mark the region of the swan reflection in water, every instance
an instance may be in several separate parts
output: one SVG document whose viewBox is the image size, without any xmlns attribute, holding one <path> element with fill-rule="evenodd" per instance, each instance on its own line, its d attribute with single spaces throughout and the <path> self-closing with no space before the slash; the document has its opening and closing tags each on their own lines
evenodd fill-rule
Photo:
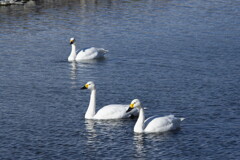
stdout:
<svg viewBox="0 0 240 160">
<path fill-rule="evenodd" d="M 117 136 L 120 132 L 121 131 L 125 131 L 121 129 L 127 125 L 123 121 L 105 120 L 92 120 L 86 119 L 85 122 L 85 129 L 84 134 L 86 137 L 86 144 L 84 148 L 84 152 L 87 153 L 97 154 L 95 153 L 99 151 L 99 149 L 101 149 L 103 153 L 105 151 L 107 152 L 109 150 L 104 150 L 109 147 L 111 148 L 111 145 L 114 146 L 114 143 L 109 144 L 106 142 L 114 142 L 114 139 L 116 139 L 116 134 Z M 108 144 L 107 146 L 105 145 Z"/>
<path fill-rule="evenodd" d="M 134 141 L 133 142 L 135 146 L 136 156 L 137 157 L 141 158 L 145 157 L 146 153 L 145 149 L 144 148 L 144 140 L 145 142 L 144 135 L 142 134 L 134 133 L 134 138 L 133 136 Z"/>
<path fill-rule="evenodd" d="M 78 88 L 77 83 L 77 74 L 82 75 L 86 75 L 86 73 L 90 73 L 92 72 L 88 72 L 95 66 L 93 65 L 101 65 L 105 63 L 104 60 L 107 58 L 101 58 L 103 59 L 99 59 L 87 60 L 82 62 L 78 62 L 74 61 L 69 63 L 70 77 L 72 88 Z"/>
<path fill-rule="evenodd" d="M 157 144 L 162 143 L 175 135 L 173 134 L 177 132 L 175 131 L 168 131 L 170 132 L 158 133 L 145 134 L 141 133 L 134 133 L 133 142 L 134 147 L 135 145 L 135 156 L 141 159 L 146 159 L 147 151 L 149 151 L 150 148 L 154 148 L 155 146 L 153 145 Z M 160 152 L 158 150 L 159 154 L 161 154 Z M 156 148 L 159 148 L 157 145 Z"/>
<path fill-rule="evenodd" d="M 99 120 L 85 119 L 85 125 L 87 133 L 94 133 L 98 132 L 100 134 L 110 133 L 115 130 L 120 129 L 121 129 L 121 127 L 127 126 L 124 124 L 128 122 L 123 122 L 128 120 Z"/>
<path fill-rule="evenodd" d="M 69 63 L 71 71 L 70 76 L 71 74 L 71 79 L 74 80 L 76 79 L 76 76 L 77 66 L 76 62 L 72 62 L 70 63 Z"/>
<path fill-rule="evenodd" d="M 77 86 L 77 66 L 76 62 L 71 62 L 70 64 L 69 62 L 70 73 L 70 77 L 72 88 L 76 88 Z"/>
<path fill-rule="evenodd" d="M 85 120 L 86 133 L 87 139 L 88 144 L 95 143 L 97 137 L 97 133 L 95 129 L 94 130 L 95 121 L 93 120 Z"/>
</svg>

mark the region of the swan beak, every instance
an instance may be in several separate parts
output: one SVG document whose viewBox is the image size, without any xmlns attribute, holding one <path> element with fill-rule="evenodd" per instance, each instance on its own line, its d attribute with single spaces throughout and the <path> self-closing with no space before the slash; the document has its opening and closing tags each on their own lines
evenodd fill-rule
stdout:
<svg viewBox="0 0 240 160">
<path fill-rule="evenodd" d="M 126 113 L 131 111 L 134 107 L 134 104 L 130 104 L 130 105 L 127 111 L 126 112 Z"/>
<path fill-rule="evenodd" d="M 87 84 L 85 85 L 80 89 L 88 89 L 88 84 Z"/>
<path fill-rule="evenodd" d="M 84 89 L 88 89 L 84 86 L 80 88 L 83 90 Z"/>
<path fill-rule="evenodd" d="M 70 45 L 74 43 L 74 40 L 70 40 Z"/>
</svg>

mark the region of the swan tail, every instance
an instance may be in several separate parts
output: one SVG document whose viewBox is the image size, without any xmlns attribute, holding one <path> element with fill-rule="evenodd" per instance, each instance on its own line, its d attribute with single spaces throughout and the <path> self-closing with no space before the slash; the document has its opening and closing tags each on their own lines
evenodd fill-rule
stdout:
<svg viewBox="0 0 240 160">
<path fill-rule="evenodd" d="M 181 121 L 185 120 L 185 118 L 180 118 L 180 122 Z"/>
</svg>

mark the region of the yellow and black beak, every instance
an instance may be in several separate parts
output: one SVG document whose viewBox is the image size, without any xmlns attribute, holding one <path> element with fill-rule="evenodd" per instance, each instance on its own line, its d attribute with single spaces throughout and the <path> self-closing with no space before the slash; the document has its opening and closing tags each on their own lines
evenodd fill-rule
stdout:
<svg viewBox="0 0 240 160">
<path fill-rule="evenodd" d="M 134 104 L 130 104 L 130 105 L 127 111 L 126 112 L 126 113 L 131 111 L 134 107 Z"/>
<path fill-rule="evenodd" d="M 74 43 L 74 40 L 70 40 L 70 45 Z"/>
<path fill-rule="evenodd" d="M 85 85 L 80 89 L 88 89 L 88 86 L 90 85 L 87 84 Z"/>
</svg>

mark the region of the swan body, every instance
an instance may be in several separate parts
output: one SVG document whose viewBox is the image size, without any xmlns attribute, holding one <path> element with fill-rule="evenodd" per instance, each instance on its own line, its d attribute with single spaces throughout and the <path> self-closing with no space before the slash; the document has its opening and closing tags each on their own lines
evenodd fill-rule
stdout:
<svg viewBox="0 0 240 160">
<path fill-rule="evenodd" d="M 136 107 L 135 109 L 130 111 L 131 112 L 126 112 L 128 109 L 128 105 L 118 104 L 113 104 L 105 106 L 102 108 L 96 113 L 96 91 L 95 84 L 91 81 L 89 82 L 88 82 L 80 89 L 87 89 L 91 90 L 90 100 L 88 108 L 85 114 L 85 119 L 117 119 L 130 118 L 133 116 L 138 116 L 138 110 Z"/>
<path fill-rule="evenodd" d="M 69 62 L 78 61 L 90 60 L 95 59 L 104 58 L 104 55 L 109 51 L 102 48 L 98 48 L 92 47 L 81 50 L 79 53 L 77 53 L 76 48 L 75 40 L 76 39 L 72 38 L 71 37 L 70 42 L 72 49 L 70 54 L 68 58 L 68 60 Z"/>
<path fill-rule="evenodd" d="M 89 48 L 88 48 L 80 51 L 77 55 L 75 60 L 78 61 L 84 60 L 97 59 L 104 58 L 105 53 L 109 52 L 108 51 L 102 48 L 98 48 L 93 47 Z"/>
<path fill-rule="evenodd" d="M 144 111 L 139 100 L 138 99 L 134 99 L 131 103 L 129 108 L 127 111 L 127 112 L 134 108 L 135 107 L 139 109 L 139 116 L 137 121 L 134 127 L 134 132 L 139 133 L 151 133 L 164 132 L 172 130 L 176 130 L 176 129 L 180 128 L 180 123 L 185 119 L 183 118 L 177 118 L 173 116 L 175 115 L 170 115 L 162 117 L 160 116 L 152 116 L 145 120 L 144 113 Z"/>
</svg>

